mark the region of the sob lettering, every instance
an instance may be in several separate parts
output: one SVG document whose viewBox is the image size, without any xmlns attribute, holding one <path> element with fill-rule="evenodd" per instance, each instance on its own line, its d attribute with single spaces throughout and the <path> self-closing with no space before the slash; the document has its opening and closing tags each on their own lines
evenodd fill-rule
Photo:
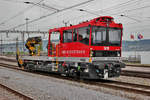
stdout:
<svg viewBox="0 0 150 100">
<path fill-rule="evenodd" d="M 64 50 L 63 49 L 62 54 L 85 54 L 85 50 Z"/>
</svg>

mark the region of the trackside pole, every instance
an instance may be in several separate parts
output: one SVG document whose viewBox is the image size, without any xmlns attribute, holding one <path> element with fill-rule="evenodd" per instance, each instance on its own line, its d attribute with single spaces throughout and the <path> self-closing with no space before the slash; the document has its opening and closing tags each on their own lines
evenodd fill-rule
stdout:
<svg viewBox="0 0 150 100">
<path fill-rule="evenodd" d="M 43 42 L 40 42 L 38 48 L 38 56 L 40 56 L 41 49 L 42 43 Z"/>
<path fill-rule="evenodd" d="M 23 65 L 23 62 L 20 58 L 20 53 L 18 45 L 18 36 L 16 39 L 16 59 L 18 63 L 18 66 L 22 68 L 23 70 L 24 68 L 25 67 L 21 65 Z"/>
</svg>

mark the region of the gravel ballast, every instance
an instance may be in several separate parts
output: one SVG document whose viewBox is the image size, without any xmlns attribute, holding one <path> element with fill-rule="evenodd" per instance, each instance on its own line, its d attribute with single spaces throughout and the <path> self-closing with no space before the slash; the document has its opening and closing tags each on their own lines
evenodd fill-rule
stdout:
<svg viewBox="0 0 150 100">
<path fill-rule="evenodd" d="M 85 88 L 81 86 L 81 83 L 74 82 L 70 82 L 66 80 L 59 79 L 51 77 L 34 74 L 20 71 L 18 71 L 11 69 L 0 67 L 0 83 L 3 84 L 4 84 L 22 93 L 35 99 L 36 100 L 126 100 L 128 99 L 117 96 L 109 94 L 104 93 L 99 91 L 96 91 L 92 89 Z"/>
</svg>

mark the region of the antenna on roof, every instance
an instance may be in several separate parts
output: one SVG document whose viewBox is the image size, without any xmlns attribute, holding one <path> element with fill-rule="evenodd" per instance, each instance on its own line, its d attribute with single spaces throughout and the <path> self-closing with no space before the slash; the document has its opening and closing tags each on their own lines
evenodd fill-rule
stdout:
<svg viewBox="0 0 150 100">
<path fill-rule="evenodd" d="M 67 23 L 69 23 L 69 21 L 65 22 L 63 19 L 63 25 L 64 23 L 65 27 L 67 27 Z"/>
</svg>

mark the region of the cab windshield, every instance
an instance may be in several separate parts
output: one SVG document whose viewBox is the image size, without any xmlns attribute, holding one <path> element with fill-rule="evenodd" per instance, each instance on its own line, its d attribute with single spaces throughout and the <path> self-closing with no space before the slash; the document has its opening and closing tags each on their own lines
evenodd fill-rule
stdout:
<svg viewBox="0 0 150 100">
<path fill-rule="evenodd" d="M 91 39 L 92 37 L 92 43 L 90 43 L 94 46 L 120 46 L 121 36 L 121 29 L 117 28 L 108 28 L 104 27 L 94 26 L 92 29 L 92 34 Z"/>
</svg>

